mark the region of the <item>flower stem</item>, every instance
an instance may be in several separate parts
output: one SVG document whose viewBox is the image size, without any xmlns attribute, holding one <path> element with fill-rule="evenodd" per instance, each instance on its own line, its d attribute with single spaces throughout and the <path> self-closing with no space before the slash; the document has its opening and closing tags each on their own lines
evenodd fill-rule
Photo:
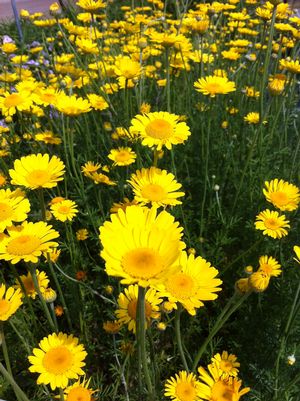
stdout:
<svg viewBox="0 0 300 401">
<path fill-rule="evenodd" d="M 186 360 L 182 343 L 181 333 L 180 324 L 180 317 L 182 310 L 181 304 L 180 306 L 179 304 L 175 317 L 175 330 L 177 343 L 180 355 L 184 368 L 188 373 L 189 371 L 188 365 Z"/>
<path fill-rule="evenodd" d="M 61 388 L 59 389 L 60 401 L 64 401 L 65 400 L 64 395 L 63 389 Z"/>
<path fill-rule="evenodd" d="M 152 401 L 155 399 L 149 371 L 148 366 L 146 350 L 145 331 L 145 288 L 139 286 L 138 292 L 137 313 L 137 317 L 136 321 L 137 327 L 137 342 L 138 350 L 139 370 L 142 366 L 142 369 L 144 376 L 148 392 L 148 400 Z M 144 388 L 141 382 L 142 378 L 142 374 L 139 374 L 139 388 Z"/>
</svg>

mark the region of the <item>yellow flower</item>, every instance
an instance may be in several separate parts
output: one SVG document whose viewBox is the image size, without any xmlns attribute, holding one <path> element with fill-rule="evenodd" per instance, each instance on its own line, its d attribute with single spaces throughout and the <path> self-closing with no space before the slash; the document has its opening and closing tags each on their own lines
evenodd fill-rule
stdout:
<svg viewBox="0 0 300 401">
<path fill-rule="evenodd" d="M 172 173 L 168 173 L 166 170 L 162 170 L 152 166 L 150 169 L 144 169 L 138 170 L 133 174 L 131 175 L 130 180 L 127 180 L 133 188 L 135 200 L 143 205 L 150 203 L 154 206 L 158 207 L 171 205 L 172 206 L 183 203 L 176 198 L 184 196 L 184 192 L 178 192 L 182 185 L 176 181 L 175 177 Z"/>
<path fill-rule="evenodd" d="M 57 108 L 57 110 L 69 116 L 77 116 L 81 114 L 89 112 L 91 109 L 91 105 L 88 100 L 82 98 L 75 95 L 68 96 L 65 94 L 59 94 L 53 106 Z"/>
<path fill-rule="evenodd" d="M 166 112 L 154 112 L 141 115 L 137 115 L 131 122 L 130 133 L 134 136 L 140 136 L 143 145 L 151 147 L 156 146 L 157 150 L 161 150 L 163 146 L 170 150 L 173 145 L 182 143 L 191 135 L 189 128 L 185 122 L 179 122 L 180 116 Z"/>
<path fill-rule="evenodd" d="M 136 317 L 137 313 L 138 293 L 138 285 L 131 285 L 121 293 L 118 298 L 118 308 L 115 312 L 116 315 L 120 324 L 124 324 L 128 325 L 128 330 L 134 333 L 136 332 Z M 159 305 L 162 301 L 162 298 L 160 298 L 159 293 L 155 289 L 151 288 L 146 291 L 145 296 L 145 311 L 146 327 L 149 327 L 152 319 L 160 319 Z"/>
<path fill-rule="evenodd" d="M 288 210 L 286 211 L 291 211 L 296 210 L 300 201 L 300 193 L 298 187 L 285 181 L 281 179 L 280 180 L 276 179 L 270 181 L 265 181 L 265 187 L 263 191 L 267 201 L 272 203 L 274 206 L 283 211 Z"/>
<path fill-rule="evenodd" d="M 241 294 L 245 294 L 252 290 L 251 289 L 249 282 L 249 278 L 242 278 L 238 280 L 237 280 L 235 284 L 235 288 L 237 292 Z"/>
<path fill-rule="evenodd" d="M 108 104 L 102 96 L 99 96 L 95 94 L 88 94 L 87 96 L 89 101 L 91 105 L 95 110 L 99 110 L 101 111 L 106 109 L 110 106 Z"/>
<path fill-rule="evenodd" d="M 12 179 L 11 183 L 14 185 L 20 185 L 31 189 L 44 188 L 52 188 L 56 186 L 58 181 L 62 181 L 65 167 L 63 162 L 56 156 L 51 157 L 47 154 L 43 155 L 39 153 L 21 157 L 22 158 L 14 161 L 14 169 L 9 169 L 9 174 Z"/>
<path fill-rule="evenodd" d="M 51 131 L 44 131 L 46 132 L 41 132 L 36 134 L 34 138 L 37 141 L 43 142 L 47 144 L 51 144 L 58 145 L 62 143 L 62 140 L 58 137 Z"/>
<path fill-rule="evenodd" d="M 285 220 L 285 215 L 281 215 L 281 217 L 277 211 L 271 211 L 267 209 L 256 216 L 255 228 L 259 230 L 263 230 L 263 234 L 269 236 L 273 238 L 281 238 L 287 235 L 288 231 L 284 228 L 290 228 L 289 221 Z"/>
<path fill-rule="evenodd" d="M 13 287 L 9 287 L 6 291 L 6 286 L 3 284 L 1 284 L 0 289 L 0 321 L 7 321 L 17 310 L 22 304 L 22 294 L 20 290 L 20 289 L 15 290 Z"/>
<path fill-rule="evenodd" d="M 25 196 L 21 193 L 16 191 L 13 192 L 9 189 L 0 189 L 0 232 L 3 232 L 5 229 L 13 224 L 13 222 L 20 222 L 25 221 L 30 210 L 30 205 L 29 200 L 23 197 Z"/>
<path fill-rule="evenodd" d="M 75 216 L 77 215 L 78 211 L 77 206 L 75 202 L 70 200 L 62 200 L 61 202 L 57 202 L 53 204 L 52 204 L 50 208 L 53 215 L 57 220 L 64 222 L 68 220 L 68 221 L 72 221 Z"/>
<path fill-rule="evenodd" d="M 215 364 L 218 368 L 220 370 L 221 374 L 220 378 L 225 379 L 229 377 L 235 377 L 237 376 L 239 371 L 238 368 L 240 364 L 241 363 L 237 362 L 237 357 L 233 354 L 228 354 L 228 352 L 223 350 L 222 354 L 218 353 L 214 355 L 214 356 L 211 360 L 212 364 Z"/>
<path fill-rule="evenodd" d="M 233 81 L 229 81 L 227 77 L 213 76 L 206 76 L 208 77 L 197 79 L 199 80 L 194 83 L 194 86 L 198 92 L 200 92 L 211 97 L 214 97 L 219 94 L 227 94 L 236 90 L 235 84 Z"/>
<path fill-rule="evenodd" d="M 261 256 L 259 259 L 259 268 L 258 270 L 263 272 L 267 275 L 271 277 L 276 277 L 280 275 L 282 271 L 281 268 L 281 266 L 275 258 L 271 257 L 269 257 L 265 255 L 266 256 Z"/>
<path fill-rule="evenodd" d="M 216 292 L 221 291 L 220 285 L 223 284 L 221 280 L 217 278 L 218 270 L 211 266 L 209 262 L 208 262 L 200 256 L 196 257 L 192 254 L 188 256 L 186 252 L 182 252 L 178 261 L 175 263 L 179 265 L 180 270 L 162 279 L 162 283 L 164 286 L 161 290 L 162 296 L 167 297 L 169 302 L 177 309 L 176 303 L 179 302 L 192 315 L 196 315 L 196 309 L 204 305 L 202 301 L 215 300 L 217 296 Z"/>
<path fill-rule="evenodd" d="M 76 2 L 77 5 L 85 10 L 90 11 L 88 12 L 93 12 L 105 7 L 106 6 L 105 3 L 102 2 L 102 0 L 80 0 Z"/>
<path fill-rule="evenodd" d="M 122 202 L 117 203 L 113 203 L 113 204 L 110 210 L 110 213 L 115 213 L 121 208 L 124 212 L 128 206 L 138 205 L 136 204 L 138 204 L 136 200 L 134 200 L 130 201 L 129 199 L 125 197 Z"/>
<path fill-rule="evenodd" d="M 101 254 L 106 263 L 106 271 L 108 275 L 122 278 L 121 282 L 125 284 L 130 284 L 137 283 L 141 286 L 146 287 L 153 283 L 161 283 L 162 278 L 171 274 L 178 270 L 178 267 L 173 265 L 179 255 L 180 250 L 186 246 L 180 241 L 182 229 L 170 214 L 165 211 L 158 213 L 156 208 L 149 209 L 139 206 L 128 206 L 125 211 L 119 209 L 117 213 L 111 215 L 111 221 L 106 221 L 100 229 L 100 235 L 99 237 L 103 247 Z"/>
<path fill-rule="evenodd" d="M 238 401 L 244 395 L 250 391 L 250 388 L 247 387 L 240 390 L 241 384 L 242 386 L 242 381 L 235 377 L 233 379 L 232 377 L 224 379 L 221 378 L 223 372 L 214 364 L 210 364 L 208 367 L 208 372 L 202 367 L 198 368 L 198 372 L 202 383 L 199 386 L 199 395 L 201 400 L 214 401 Z"/>
<path fill-rule="evenodd" d="M 48 303 L 52 303 L 56 300 L 57 296 L 57 294 L 55 290 L 49 287 L 42 292 L 43 299 Z"/>
<path fill-rule="evenodd" d="M 257 112 L 250 112 L 244 117 L 244 121 L 248 122 L 248 124 L 259 124 L 260 120 L 260 114 Z M 266 122 L 267 121 L 262 122 L 265 124 Z"/>
<path fill-rule="evenodd" d="M 285 88 L 286 78 L 287 77 L 283 74 L 276 74 L 274 77 L 269 80 L 268 88 L 271 94 L 275 96 L 282 94 Z"/>
<path fill-rule="evenodd" d="M 31 372 L 40 373 L 36 384 L 50 384 L 51 389 L 54 390 L 57 388 L 67 388 L 70 379 L 77 379 L 79 376 L 84 374 L 82 367 L 85 366 L 84 360 L 87 354 L 83 345 L 78 344 L 78 339 L 70 335 L 64 334 L 61 332 L 57 334 L 54 333 L 42 339 L 39 344 L 39 348 L 33 348 L 33 355 L 28 357 L 30 364 L 29 371 Z"/>
<path fill-rule="evenodd" d="M 17 47 L 15 43 L 5 43 L 1 45 L 0 48 L 3 52 L 8 54 L 13 53 L 17 50 Z"/>
<path fill-rule="evenodd" d="M 119 322 L 116 320 L 114 321 L 107 321 L 103 323 L 103 328 L 105 331 L 106 332 L 110 334 L 115 334 L 119 332 L 122 326 L 121 322 Z"/>
<path fill-rule="evenodd" d="M 281 69 L 285 69 L 290 72 L 295 74 L 299 74 L 300 72 L 300 60 L 290 60 L 288 57 L 287 59 L 283 59 L 279 61 L 280 67 Z"/>
<path fill-rule="evenodd" d="M 90 382 L 90 378 L 87 382 L 84 378 L 83 381 L 78 380 L 77 382 L 70 386 L 65 389 L 64 394 L 64 400 L 67 401 L 92 401 L 95 399 L 91 396 L 96 392 L 96 390 L 92 390 L 89 388 Z"/>
<path fill-rule="evenodd" d="M 20 226 L 7 228 L 8 235 L 0 241 L 0 260 L 11 261 L 12 264 L 15 264 L 22 260 L 28 262 L 37 263 L 39 258 L 43 252 L 48 252 L 53 248 L 57 248 L 58 243 L 51 240 L 59 237 L 59 233 L 52 229 L 52 227 L 43 222 L 34 223 L 25 221 Z"/>
<path fill-rule="evenodd" d="M 200 401 L 199 392 L 199 387 L 200 383 L 197 379 L 194 373 L 188 373 L 185 371 L 180 371 L 180 372 L 166 381 L 164 395 L 174 401 Z"/>
<path fill-rule="evenodd" d="M 300 247 L 298 246 L 294 246 L 293 249 L 296 254 L 297 258 L 294 258 L 294 260 L 296 260 L 300 265 Z"/>
<path fill-rule="evenodd" d="M 123 57 L 118 57 L 118 58 L 115 63 L 115 73 L 117 76 L 125 78 L 127 80 L 137 78 L 139 78 L 142 72 L 142 70 L 139 62 L 135 61 L 131 58 L 127 56 L 121 56 Z"/>
<path fill-rule="evenodd" d="M 259 271 L 253 273 L 249 278 L 249 284 L 252 289 L 256 292 L 262 292 L 266 290 L 269 284 L 270 280 L 270 275 L 266 274 L 263 270 L 257 270 Z"/>
<path fill-rule="evenodd" d="M 82 53 L 93 54 L 97 54 L 99 53 L 99 49 L 97 43 L 90 39 L 85 38 L 81 37 L 77 37 L 75 43 L 78 48 Z"/>
<path fill-rule="evenodd" d="M 115 166 L 126 166 L 130 165 L 134 163 L 136 158 L 136 153 L 129 147 L 119 147 L 119 148 L 111 150 L 108 156 L 109 159 L 113 161 Z"/>
<path fill-rule="evenodd" d="M 37 292 L 35 288 L 33 278 L 30 272 L 29 271 L 27 275 L 22 275 L 20 276 L 20 280 L 22 281 L 24 289 L 25 289 L 26 295 L 33 299 L 35 299 L 37 294 Z M 46 290 L 49 284 L 49 280 L 46 273 L 43 271 L 36 270 L 36 275 L 38 283 L 38 286 L 42 294 L 45 290 Z M 18 288 L 22 291 L 23 289 L 20 283 L 17 283 L 16 286 Z"/>
<path fill-rule="evenodd" d="M 0 97 L 0 109 L 2 112 L 4 116 L 12 116 L 18 111 L 29 111 L 31 106 L 32 106 L 32 99 L 28 94 L 27 92 L 16 92 L 12 93 L 6 92 L 1 96 Z"/>
<path fill-rule="evenodd" d="M 83 241 L 87 239 L 89 234 L 87 229 L 79 229 L 76 233 L 76 239 L 79 241 Z"/>
</svg>

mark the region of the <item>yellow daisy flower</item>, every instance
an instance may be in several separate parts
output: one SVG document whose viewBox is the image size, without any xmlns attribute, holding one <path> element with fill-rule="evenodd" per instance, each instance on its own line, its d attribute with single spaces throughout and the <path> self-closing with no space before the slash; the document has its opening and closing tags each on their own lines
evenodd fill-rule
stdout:
<svg viewBox="0 0 300 401">
<path fill-rule="evenodd" d="M 127 181 L 132 186 L 136 201 L 144 205 L 150 203 L 154 206 L 161 207 L 159 206 L 177 205 L 183 203 L 176 198 L 184 196 L 185 192 L 178 192 L 182 185 L 176 181 L 175 177 L 172 173 L 168 173 L 166 170 L 162 170 L 155 167 L 152 167 L 148 169 L 144 168 L 135 172 Z"/>
<path fill-rule="evenodd" d="M 198 368 L 198 372 L 200 377 L 199 393 L 201 400 L 216 401 L 238 401 L 242 396 L 246 394 L 250 391 L 250 387 L 243 388 L 241 391 L 240 389 L 242 385 L 242 381 L 235 377 L 233 378 L 231 377 L 224 379 L 221 378 L 222 372 L 215 363 L 208 365 L 208 372 L 202 367 Z"/>
<path fill-rule="evenodd" d="M 32 99 L 28 94 L 27 92 L 16 92 L 12 93 L 6 92 L 1 96 L 0 97 L 0 109 L 3 115 L 6 116 L 13 116 L 18 111 L 29 111 L 32 104 Z"/>
<path fill-rule="evenodd" d="M 298 246 L 294 246 L 293 249 L 296 255 L 296 258 L 293 259 L 296 260 L 300 265 L 300 247 Z"/>
<path fill-rule="evenodd" d="M 235 83 L 236 82 L 230 81 L 229 81 L 227 77 L 215 76 L 206 76 L 208 77 L 198 79 L 194 84 L 195 89 L 199 92 L 203 93 L 205 95 L 209 95 L 210 97 L 214 97 L 219 94 L 227 94 L 236 90 Z"/>
<path fill-rule="evenodd" d="M 65 199 L 61 201 L 53 204 L 52 204 L 50 208 L 53 215 L 57 220 L 64 222 L 68 220 L 68 221 L 72 221 L 75 216 L 77 215 L 78 211 L 77 206 L 75 202 L 70 200 Z"/>
<path fill-rule="evenodd" d="M 280 67 L 281 69 L 285 69 L 290 72 L 295 74 L 299 74 L 300 72 L 300 60 L 290 60 L 288 57 L 287 59 L 283 59 L 279 61 Z"/>
<path fill-rule="evenodd" d="M 51 240 L 59 237 L 59 233 L 57 231 L 53 230 L 51 225 L 48 225 L 44 222 L 39 222 L 35 223 L 24 221 L 20 226 L 7 228 L 8 234 L 0 242 L 0 260 L 11 261 L 12 264 L 15 264 L 22 260 L 28 262 L 37 263 L 39 258 L 43 252 L 48 252 L 53 248 L 57 247 L 58 243 Z"/>
<path fill-rule="evenodd" d="M 281 266 L 275 258 L 271 257 L 269 257 L 265 255 L 266 256 L 261 256 L 259 259 L 259 268 L 258 270 L 263 272 L 271 277 L 276 277 L 280 275 L 282 271 L 281 268 Z"/>
<path fill-rule="evenodd" d="M 142 72 L 142 69 L 140 63 L 136 61 L 132 60 L 132 58 L 127 56 L 120 56 L 122 57 L 118 57 L 115 63 L 115 73 L 117 76 L 125 78 L 126 80 L 139 78 Z"/>
<path fill-rule="evenodd" d="M 32 276 L 30 272 L 29 271 L 27 275 L 22 275 L 21 274 L 20 279 L 26 292 L 26 295 L 33 299 L 35 299 L 37 294 Z M 40 271 L 36 269 L 36 275 L 38 283 L 38 286 L 42 294 L 45 290 L 46 290 L 50 282 L 47 275 L 44 271 Z M 18 281 L 15 287 L 20 289 L 21 292 L 23 289 L 20 283 Z M 24 296 L 24 294 L 21 295 Z"/>
<path fill-rule="evenodd" d="M 91 390 L 89 387 L 90 383 L 90 379 L 88 380 L 83 379 L 82 381 L 78 380 L 77 382 L 70 386 L 65 389 L 64 393 L 64 397 L 65 401 L 92 401 L 95 399 L 91 396 L 97 391 L 95 390 Z"/>
<path fill-rule="evenodd" d="M 0 232 L 3 232 L 5 229 L 13 224 L 13 222 L 21 222 L 27 219 L 27 216 L 30 210 L 30 204 L 28 199 L 24 198 L 23 194 L 19 193 L 15 191 L 11 191 L 10 189 L 0 189 Z"/>
<path fill-rule="evenodd" d="M 291 211 L 296 210 L 300 201 L 300 193 L 298 187 L 285 181 L 281 179 L 280 180 L 276 179 L 269 181 L 265 181 L 265 187 L 263 191 L 267 201 L 272 203 L 274 206 L 283 211 L 288 210 L 286 211 Z"/>
<path fill-rule="evenodd" d="M 87 99 L 84 99 L 75 95 L 68 96 L 65 94 L 59 94 L 54 104 L 54 106 L 57 110 L 66 115 L 71 116 L 77 116 L 81 114 L 89 112 L 91 109 L 91 105 Z"/>
<path fill-rule="evenodd" d="M 130 165 L 134 163 L 136 158 L 136 153 L 129 147 L 119 147 L 119 148 L 111 150 L 108 156 L 109 159 L 113 161 L 115 166 L 126 166 Z"/>
<path fill-rule="evenodd" d="M 263 234 L 269 236 L 273 238 L 281 238 L 287 235 L 288 231 L 284 228 L 290 228 L 289 221 L 285 219 L 285 215 L 281 215 L 281 217 L 277 211 L 271 211 L 267 209 L 256 216 L 255 228 L 259 230 L 263 230 Z"/>
<path fill-rule="evenodd" d="M 141 115 L 138 115 L 133 118 L 131 122 L 130 133 L 134 136 L 140 136 L 143 145 L 151 147 L 155 146 L 157 150 L 161 150 L 163 146 L 170 150 L 172 145 L 184 143 L 184 142 L 191 134 L 189 128 L 185 122 L 179 122 L 180 116 L 166 112 L 154 112 Z"/>
<path fill-rule="evenodd" d="M 83 345 L 78 344 L 78 339 L 70 335 L 64 334 L 61 332 L 51 334 L 40 341 L 39 348 L 33 348 L 33 355 L 28 357 L 30 364 L 29 371 L 35 373 L 40 373 L 36 384 L 50 384 L 51 389 L 54 390 L 57 388 L 67 388 L 70 379 L 78 379 L 78 376 L 85 374 L 81 367 L 85 366 L 84 360 L 87 354 Z"/>
<path fill-rule="evenodd" d="M 136 200 L 134 200 L 130 201 L 129 199 L 125 197 L 122 202 L 117 202 L 113 203 L 113 204 L 110 210 L 110 213 L 115 213 L 121 208 L 124 212 L 128 206 L 138 205 L 136 204 L 138 204 Z"/>
<path fill-rule="evenodd" d="M 103 0 L 80 0 L 75 3 L 78 5 L 78 6 L 87 11 L 92 12 L 96 11 L 102 8 L 105 8 L 106 4 L 101 1 Z"/>
<path fill-rule="evenodd" d="M 184 243 L 180 241 L 183 230 L 171 215 L 165 211 L 158 213 L 156 208 L 147 209 L 141 206 L 128 206 L 125 211 L 119 208 L 118 212 L 111 215 L 111 221 L 106 221 L 100 229 L 100 234 L 99 238 L 103 248 L 101 255 L 106 263 L 106 271 L 108 275 L 122 278 L 121 282 L 125 284 L 132 284 L 137 283 L 141 286 L 146 287 L 153 283 L 160 283 L 163 277 L 174 273 L 179 268 L 174 263 L 178 257 L 181 249 L 185 247 Z"/>
<path fill-rule="evenodd" d="M 88 94 L 87 96 L 89 101 L 91 105 L 95 110 L 99 110 L 101 111 L 106 109 L 110 106 L 108 104 L 102 96 L 99 96 L 95 94 Z"/>
<path fill-rule="evenodd" d="M 215 354 L 211 360 L 213 365 L 214 364 L 218 367 L 221 372 L 221 376 L 219 376 L 223 379 L 230 377 L 235 377 L 237 376 L 239 371 L 238 368 L 240 364 L 241 363 L 237 362 L 237 357 L 233 354 L 228 354 L 228 352 L 227 351 L 223 351 L 221 355 L 220 353 Z"/>
<path fill-rule="evenodd" d="M 1 284 L 0 289 L 0 321 L 7 321 L 17 310 L 22 304 L 22 294 L 19 288 L 15 290 L 13 287 L 6 288 L 5 284 Z"/>
<path fill-rule="evenodd" d="M 215 300 L 217 296 L 216 292 L 221 291 L 220 285 L 223 284 L 221 280 L 217 278 L 218 270 L 213 267 L 206 260 L 199 256 L 195 258 L 194 254 L 187 255 L 187 253 L 183 251 L 180 256 L 179 260 L 175 263 L 178 264 L 180 269 L 171 276 L 166 276 L 162 283 L 164 286 L 161 290 L 161 295 L 168 298 L 168 301 L 172 304 L 174 308 L 177 308 L 176 303 L 180 302 L 185 309 L 192 315 L 196 315 L 196 309 L 204 305 L 202 301 Z"/>
<path fill-rule="evenodd" d="M 128 325 L 128 330 L 134 333 L 136 332 L 136 317 L 137 313 L 138 293 L 138 285 L 131 285 L 121 293 L 118 298 L 118 304 L 119 308 L 115 312 L 117 318 L 120 324 L 124 324 Z M 159 297 L 159 293 L 155 289 L 151 288 L 146 291 L 145 296 L 145 309 L 146 327 L 150 326 L 152 319 L 160 319 L 159 307 L 159 303 L 160 305 L 163 299 Z"/>
<path fill-rule="evenodd" d="M 9 170 L 10 177 L 12 178 L 11 183 L 14 185 L 20 185 L 31 189 L 46 188 L 52 188 L 56 186 L 58 181 L 62 181 L 65 167 L 63 162 L 56 156 L 50 157 L 48 153 L 43 155 L 39 153 L 38 155 L 33 154 L 21 157 L 21 159 L 14 160 L 14 169 Z"/>
<path fill-rule="evenodd" d="M 188 373 L 185 371 L 180 371 L 179 373 L 167 380 L 165 386 L 165 390 L 164 395 L 174 401 L 195 401 L 200 400 L 199 391 L 199 387 L 200 383 L 197 379 L 194 373 Z"/>
<path fill-rule="evenodd" d="M 259 271 L 253 273 L 249 278 L 249 284 L 252 290 L 253 290 L 256 292 L 262 292 L 266 290 L 269 284 L 271 276 L 267 274 L 262 270 L 257 270 Z"/>
</svg>

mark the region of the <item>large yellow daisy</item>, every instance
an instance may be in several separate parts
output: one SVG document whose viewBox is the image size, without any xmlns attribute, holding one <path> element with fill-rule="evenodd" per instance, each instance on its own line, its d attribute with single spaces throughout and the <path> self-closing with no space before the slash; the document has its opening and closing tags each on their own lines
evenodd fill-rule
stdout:
<svg viewBox="0 0 300 401">
<path fill-rule="evenodd" d="M 50 384 L 52 390 L 59 388 L 67 388 L 70 379 L 78 379 L 79 376 L 85 374 L 81 367 L 85 366 L 84 360 L 87 354 L 83 345 L 78 344 L 78 339 L 70 335 L 60 332 L 51 334 L 40 341 L 39 348 L 33 348 L 33 355 L 28 357 L 30 364 L 29 371 L 40 374 L 37 380 L 37 384 Z"/>
<path fill-rule="evenodd" d="M 13 222 L 21 222 L 25 220 L 30 210 L 30 204 L 29 202 L 20 191 L 12 191 L 9 189 L 0 189 L 0 232 L 2 232 L 7 228 L 5 227 L 11 226 Z"/>
<path fill-rule="evenodd" d="M 185 247 L 184 243 L 180 241 L 183 230 L 170 214 L 164 211 L 158 214 L 156 208 L 147 209 L 141 206 L 128 206 L 125 211 L 119 208 L 118 212 L 111 215 L 111 221 L 106 221 L 100 229 L 100 235 L 99 237 L 103 247 L 101 254 L 106 263 L 106 271 L 108 275 L 122 277 L 121 283 L 130 284 L 137 283 L 141 286 L 146 287 L 153 283 L 160 283 L 163 277 L 174 273 L 179 268 L 174 263 L 178 257 L 181 249 Z"/>
<path fill-rule="evenodd" d="M 283 211 L 288 210 L 286 211 L 291 211 L 296 210 L 300 201 L 300 192 L 298 187 L 283 180 L 273 179 L 275 180 L 267 181 L 265 183 L 265 187 L 263 191 L 267 201 L 272 203 L 274 206 Z"/>
<path fill-rule="evenodd" d="M 150 203 L 154 206 L 161 207 L 159 206 L 177 205 L 183 203 L 176 198 L 184 196 L 184 192 L 178 192 L 182 185 L 176 181 L 175 177 L 172 173 L 168 173 L 166 170 L 162 170 L 155 167 L 152 167 L 148 169 L 144 168 L 135 172 L 128 181 L 133 188 L 136 201 L 144 205 Z"/>
<path fill-rule="evenodd" d="M 183 306 L 191 315 L 195 315 L 196 311 L 195 309 L 204 305 L 202 301 L 213 300 L 217 298 L 216 292 L 220 291 L 221 280 L 217 278 L 218 270 L 211 266 L 210 263 L 201 257 L 196 257 L 192 254 L 188 255 L 184 250 L 179 257 L 178 264 L 180 270 L 176 272 L 171 276 L 166 276 L 163 282 L 164 288 L 162 291 L 162 296 L 166 296 L 176 309 L 176 303 L 180 302 Z"/>
<path fill-rule="evenodd" d="M 276 239 L 288 235 L 288 231 L 285 229 L 290 227 L 289 221 L 285 220 L 285 216 L 283 215 L 280 216 L 277 211 L 271 211 L 267 209 L 263 211 L 256 216 L 255 228 L 259 230 L 263 230 L 263 234 L 271 237 Z"/>
<path fill-rule="evenodd" d="M 138 291 L 138 285 L 131 285 L 121 293 L 118 298 L 118 308 L 115 313 L 118 319 L 119 323 L 128 325 L 128 330 L 136 333 L 136 317 L 137 313 Z M 158 292 L 154 288 L 148 289 L 145 295 L 145 310 L 146 326 L 149 327 L 152 319 L 160 319 L 159 305 L 162 301 L 162 298 L 160 298 Z"/>
<path fill-rule="evenodd" d="M 39 258 L 43 252 L 48 252 L 53 248 L 57 247 L 58 243 L 52 240 L 59 237 L 59 233 L 53 229 L 51 225 L 48 225 L 44 222 L 40 222 L 34 223 L 25 221 L 21 226 L 11 227 L 8 230 L 8 236 L 5 236 L 0 243 L 0 260 L 11 261 L 12 264 L 15 264 L 22 260 L 28 262 L 37 263 Z"/>
<path fill-rule="evenodd" d="M 14 169 L 10 169 L 9 173 L 12 179 L 11 182 L 14 185 L 20 185 L 31 189 L 44 188 L 51 188 L 56 186 L 58 181 L 62 181 L 65 167 L 63 162 L 56 156 L 50 157 L 48 153 L 43 155 L 39 153 L 40 154 L 33 154 L 23 157 L 14 161 Z"/>
<path fill-rule="evenodd" d="M 1 283 L 0 290 L 0 321 L 5 321 L 9 319 L 17 310 L 22 304 L 22 294 L 20 290 L 21 289 L 16 289 L 16 290 L 12 287 L 7 288 L 7 291 L 5 285 Z"/>
<path fill-rule="evenodd" d="M 186 371 L 180 371 L 179 373 L 167 380 L 165 386 L 165 390 L 164 395 L 170 398 L 174 401 L 195 401 L 200 400 L 199 391 L 199 387 L 200 383 L 196 378 L 195 374 L 191 373 L 187 373 Z"/>
<path fill-rule="evenodd" d="M 208 367 L 208 372 L 202 367 L 198 368 L 198 372 L 200 376 L 201 383 L 199 386 L 199 394 L 201 400 L 216 401 L 239 401 L 242 396 L 250 391 L 249 387 L 244 388 L 240 391 L 242 385 L 242 381 L 235 377 L 234 378 L 230 377 L 228 378 L 222 379 L 222 370 L 218 368 L 217 364 L 209 364 Z"/>
<path fill-rule="evenodd" d="M 29 111 L 32 104 L 32 99 L 28 94 L 27 92 L 16 92 L 12 93 L 6 92 L 1 96 L 0 97 L 0 109 L 3 115 L 8 116 L 12 116 L 18 111 Z"/>
<path fill-rule="evenodd" d="M 166 112 L 154 112 L 135 116 L 131 122 L 130 133 L 134 136 L 140 136 L 143 145 L 151 147 L 155 146 L 160 151 L 164 145 L 167 149 L 171 149 L 173 145 L 183 143 L 191 134 L 189 128 L 185 122 L 179 122 L 179 116 Z"/>
</svg>

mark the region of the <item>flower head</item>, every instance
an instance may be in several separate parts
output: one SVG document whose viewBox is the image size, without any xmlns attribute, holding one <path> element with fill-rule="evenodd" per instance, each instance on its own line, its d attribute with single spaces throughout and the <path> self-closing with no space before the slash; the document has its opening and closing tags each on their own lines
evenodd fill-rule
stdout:
<svg viewBox="0 0 300 401">
<path fill-rule="evenodd" d="M 77 379 L 79 376 L 84 374 L 82 367 L 85 366 L 84 360 L 87 354 L 83 345 L 78 344 L 78 339 L 70 335 L 64 334 L 62 332 L 51 334 L 40 341 L 39 348 L 33 348 L 33 355 L 28 357 L 30 364 L 29 371 L 31 372 L 40 373 L 36 384 L 50 384 L 52 390 L 59 388 L 67 388 L 70 379 Z"/>
<path fill-rule="evenodd" d="M 261 256 L 259 259 L 259 271 L 261 271 L 270 276 L 271 277 L 276 277 L 280 275 L 282 271 L 281 268 L 281 266 L 275 258 L 266 256 Z"/>
<path fill-rule="evenodd" d="M 77 215 L 78 211 L 77 206 L 75 202 L 70 200 L 65 199 L 61 201 L 53 204 L 52 204 L 50 208 L 53 215 L 57 220 L 64 222 L 68 220 L 68 221 L 72 221 L 75 216 Z"/>
<path fill-rule="evenodd" d="M 3 232 L 5 229 L 13 224 L 13 222 L 21 222 L 25 220 L 30 210 L 30 204 L 29 202 L 20 191 L 12 191 L 9 189 L 0 189 L 0 232 Z"/>
<path fill-rule="evenodd" d="M 196 378 L 195 374 L 191 373 L 187 373 L 186 371 L 180 371 L 180 372 L 166 381 L 165 388 L 164 396 L 171 398 L 172 401 L 195 401 L 200 400 L 199 393 L 199 387 L 200 383 Z"/>
<path fill-rule="evenodd" d="M 1 284 L 0 289 L 0 321 L 5 321 L 9 319 L 17 310 L 22 304 L 22 294 L 19 288 L 15 290 L 13 287 L 6 288 L 5 284 Z"/>
<path fill-rule="evenodd" d="M 283 211 L 288 210 L 286 211 L 291 211 L 296 210 L 300 201 L 300 192 L 298 187 L 283 180 L 280 180 L 276 179 L 269 181 L 265 181 L 265 187 L 263 191 L 267 201 L 272 203 L 274 206 Z"/>
<path fill-rule="evenodd" d="M 114 165 L 119 166 L 126 166 L 130 165 L 134 163 L 136 158 L 136 153 L 129 147 L 120 147 L 117 149 L 112 149 L 109 155 L 108 154 L 108 158 L 114 162 Z"/>
<path fill-rule="evenodd" d="M 275 239 L 280 238 L 287 235 L 288 231 L 285 229 L 291 227 L 288 223 L 290 222 L 286 220 L 284 215 L 280 216 L 277 211 L 271 211 L 267 209 L 256 216 L 255 229 L 262 230 L 264 235 L 267 235 Z"/>
<path fill-rule="evenodd" d="M 37 292 L 34 283 L 33 278 L 30 272 L 29 271 L 27 275 L 22 275 L 21 274 L 20 279 L 22 282 L 22 287 L 18 282 L 16 286 L 22 291 L 23 287 L 24 287 L 27 296 L 32 297 L 30 298 L 34 299 L 36 298 Z M 45 290 L 46 290 L 49 284 L 49 280 L 47 274 L 43 271 L 36 270 L 36 274 L 38 285 L 39 288 L 42 294 L 43 294 Z M 24 294 L 21 295 L 24 296 Z"/>
<path fill-rule="evenodd" d="M 211 97 L 215 97 L 216 95 L 223 94 L 227 94 L 236 90 L 235 83 L 236 82 L 230 81 L 229 81 L 227 77 L 213 76 L 206 76 L 208 77 L 198 79 L 194 84 L 195 89 L 205 95 L 209 95 Z"/>
</svg>

